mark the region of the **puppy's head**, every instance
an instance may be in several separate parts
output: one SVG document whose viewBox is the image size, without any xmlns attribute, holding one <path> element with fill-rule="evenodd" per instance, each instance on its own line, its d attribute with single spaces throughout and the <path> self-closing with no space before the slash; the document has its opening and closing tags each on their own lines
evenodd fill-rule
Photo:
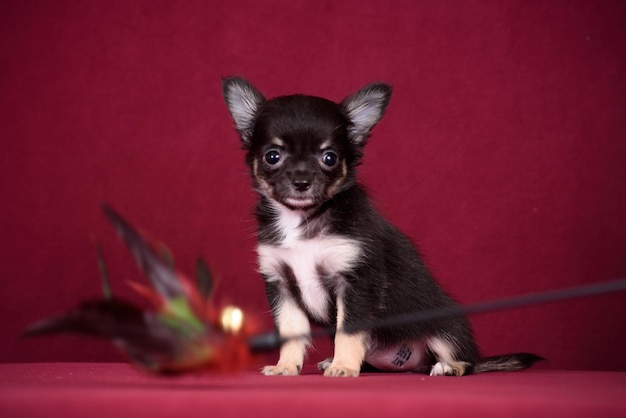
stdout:
<svg viewBox="0 0 626 418">
<path fill-rule="evenodd" d="M 373 83 L 346 98 L 339 104 L 322 98 L 304 95 L 283 96 L 268 100 L 254 87 L 243 78 L 230 77 L 223 80 L 223 95 L 247 154 L 246 161 L 250 168 L 256 190 L 264 196 L 293 210 L 311 211 L 337 194 L 353 185 L 356 166 L 362 154 L 362 149 L 373 127 L 383 115 L 391 95 L 391 87 L 381 83 Z"/>
</svg>

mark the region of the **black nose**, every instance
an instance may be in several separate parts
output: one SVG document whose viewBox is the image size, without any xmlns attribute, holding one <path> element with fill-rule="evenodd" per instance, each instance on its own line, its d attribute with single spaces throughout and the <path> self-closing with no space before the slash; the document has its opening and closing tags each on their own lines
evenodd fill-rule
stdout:
<svg viewBox="0 0 626 418">
<path fill-rule="evenodd" d="M 308 179 L 294 179 L 292 183 L 295 189 L 300 192 L 303 192 L 309 189 L 311 185 Z"/>
</svg>

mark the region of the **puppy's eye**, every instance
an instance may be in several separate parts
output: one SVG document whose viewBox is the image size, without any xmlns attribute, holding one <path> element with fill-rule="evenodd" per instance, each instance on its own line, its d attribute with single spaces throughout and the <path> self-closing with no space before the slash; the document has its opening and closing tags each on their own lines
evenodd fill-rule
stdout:
<svg viewBox="0 0 626 418">
<path fill-rule="evenodd" d="M 337 164 L 338 158 L 337 154 L 335 152 L 331 151 L 326 151 L 322 156 L 322 162 L 328 167 L 333 167 Z"/>
<path fill-rule="evenodd" d="M 273 149 L 266 152 L 264 158 L 267 163 L 271 165 L 275 165 L 276 164 L 280 161 L 281 157 L 280 151 Z"/>
</svg>

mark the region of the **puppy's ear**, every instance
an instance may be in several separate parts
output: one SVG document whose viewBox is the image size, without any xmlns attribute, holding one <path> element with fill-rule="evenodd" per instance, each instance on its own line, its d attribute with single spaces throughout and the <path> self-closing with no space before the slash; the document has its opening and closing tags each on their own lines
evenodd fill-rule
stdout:
<svg viewBox="0 0 626 418">
<path fill-rule="evenodd" d="M 257 89 L 244 79 L 239 77 L 227 77 L 222 80 L 222 91 L 226 104 L 235 123 L 235 126 L 241 137 L 244 148 L 249 148 L 256 115 L 261 105 L 265 102 L 265 98 Z"/>
<path fill-rule="evenodd" d="M 355 144 L 360 146 L 364 145 L 370 134 L 371 130 L 382 117 L 390 100 L 392 89 L 390 85 L 382 83 L 373 83 L 366 86 L 355 93 L 346 97 L 340 104 L 343 111 L 350 121 L 351 125 L 348 130 L 350 140 Z"/>
</svg>

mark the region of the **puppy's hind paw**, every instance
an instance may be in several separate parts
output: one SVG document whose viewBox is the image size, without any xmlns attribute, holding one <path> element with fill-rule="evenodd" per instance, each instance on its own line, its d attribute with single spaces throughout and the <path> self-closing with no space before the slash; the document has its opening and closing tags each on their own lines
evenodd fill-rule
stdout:
<svg viewBox="0 0 626 418">
<path fill-rule="evenodd" d="M 283 365 L 277 364 L 279 365 L 273 366 L 269 365 L 262 368 L 261 371 L 262 374 L 268 376 L 295 376 L 299 374 L 302 367 L 297 365 Z"/>
<path fill-rule="evenodd" d="M 317 363 L 317 366 L 318 370 L 322 370 L 323 371 L 327 370 L 331 366 L 333 358 L 331 357 Z"/>
<path fill-rule="evenodd" d="M 431 368 L 430 376 L 461 376 L 465 374 L 469 363 L 461 362 L 449 364 L 445 362 L 438 362 Z"/>
</svg>

